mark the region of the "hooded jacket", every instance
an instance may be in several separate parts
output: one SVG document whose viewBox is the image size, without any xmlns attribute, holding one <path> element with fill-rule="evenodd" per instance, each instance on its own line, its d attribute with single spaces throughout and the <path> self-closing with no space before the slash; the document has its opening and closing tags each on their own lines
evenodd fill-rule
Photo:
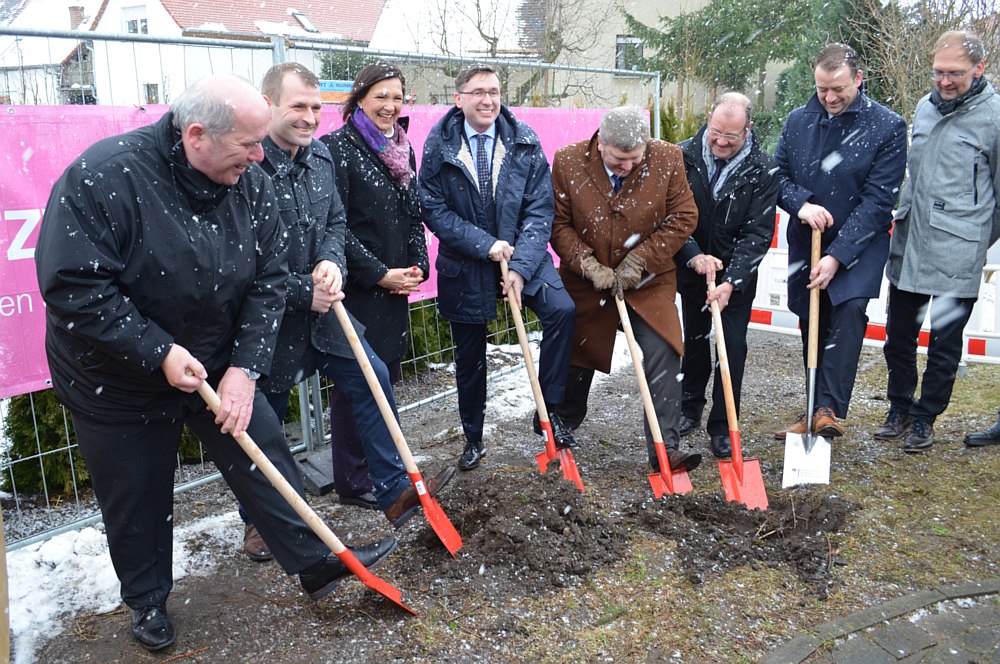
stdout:
<svg viewBox="0 0 1000 664">
<path fill-rule="evenodd" d="M 982 271 L 989 247 L 1000 237 L 1000 100 L 992 85 L 987 84 L 984 90 L 971 98 L 948 115 L 942 116 L 926 95 L 917 105 L 913 120 L 908 179 L 904 186 L 891 241 L 886 274 L 892 284 L 905 291 L 931 295 L 949 295 L 960 298 L 978 298 Z"/>
<path fill-rule="evenodd" d="M 46 304 L 46 349 L 54 387 L 60 400 L 73 411 L 111 420 L 178 418 L 190 396 L 169 385 L 160 367 L 173 342 L 181 345 L 203 364 L 214 382 L 230 365 L 268 373 L 285 292 L 286 250 L 270 181 L 258 167 L 252 165 L 232 187 L 215 183 L 187 163 L 179 131 L 173 125 L 171 112 L 154 124 L 95 143 L 70 165 L 53 187 L 41 226 L 35 257 L 40 290 Z"/>
<path fill-rule="evenodd" d="M 496 318 L 499 272 L 498 264 L 489 259 L 488 251 L 496 240 L 505 240 L 516 249 L 508 266 L 525 278 L 525 295 L 534 296 L 545 286 L 563 287 L 547 249 L 551 232 L 554 207 L 550 169 L 535 132 L 503 106 L 496 121 L 496 139 L 492 167 L 496 220 L 492 225 L 479 194 L 475 163 L 464 135 L 464 113 L 455 106 L 434 126 L 425 142 L 419 178 L 419 187 L 425 223 L 440 241 L 436 267 L 438 274 L 438 310 L 446 320 L 463 323 L 481 323 Z"/>
</svg>

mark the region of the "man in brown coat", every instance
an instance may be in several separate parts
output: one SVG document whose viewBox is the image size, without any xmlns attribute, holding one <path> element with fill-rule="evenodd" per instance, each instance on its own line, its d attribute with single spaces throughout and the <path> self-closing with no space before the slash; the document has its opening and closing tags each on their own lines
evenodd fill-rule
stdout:
<svg viewBox="0 0 1000 664">
<path fill-rule="evenodd" d="M 701 455 L 679 451 L 678 425 L 681 395 L 680 362 L 683 346 L 678 313 L 675 303 L 676 281 L 674 256 L 697 225 L 697 208 L 687 181 L 681 150 L 675 145 L 650 138 L 649 123 L 641 109 L 631 106 L 612 109 L 602 119 L 599 131 L 589 140 L 561 148 L 555 155 L 552 172 L 556 208 L 551 243 L 561 260 L 560 275 L 576 306 L 576 325 L 566 396 L 558 411 L 565 424 L 576 428 L 586 416 L 588 394 L 595 369 L 609 373 L 619 320 L 613 298 L 619 293 L 624 297 L 638 344 L 643 352 L 643 363 L 671 467 L 692 470 L 701 462 Z M 645 428 L 650 466 L 659 471 L 648 423 Z"/>
</svg>

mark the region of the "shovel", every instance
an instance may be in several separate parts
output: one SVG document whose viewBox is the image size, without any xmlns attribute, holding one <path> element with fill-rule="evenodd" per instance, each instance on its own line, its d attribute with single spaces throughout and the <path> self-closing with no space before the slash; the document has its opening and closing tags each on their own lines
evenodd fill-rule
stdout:
<svg viewBox="0 0 1000 664">
<path fill-rule="evenodd" d="M 413 615 L 418 614 L 402 602 L 401 591 L 381 579 L 368 570 L 325 524 L 275 467 L 247 433 L 243 433 L 233 437 L 251 460 L 322 542 L 328 546 L 341 562 L 367 586 L 379 593 Z M 199 385 L 198 392 L 211 410 L 218 415 L 221 400 L 206 380 Z"/>
<path fill-rule="evenodd" d="M 718 463 L 726 501 L 735 501 L 743 504 L 749 509 L 767 510 L 768 502 L 759 460 L 755 458 L 743 459 L 737 413 L 719 304 L 714 299 L 710 305 L 716 337 L 717 353 L 722 380 L 732 453 L 730 460 L 720 459 Z M 713 280 L 708 286 L 709 296 L 715 292 L 715 284 Z"/>
<path fill-rule="evenodd" d="M 556 449 L 554 436 L 534 364 L 521 313 L 515 302 L 507 299 L 516 330 L 526 367 L 545 441 L 545 450 L 535 456 L 540 472 L 544 474 L 550 461 L 558 457 L 564 478 L 575 483 L 581 492 L 585 490 L 578 468 L 571 450 L 564 448 Z M 501 260 L 501 273 L 506 280 L 508 272 L 507 260 Z"/>
<path fill-rule="evenodd" d="M 638 348 L 623 297 L 615 296 L 618 311 L 629 349 L 643 401 L 645 414 L 649 425 L 660 470 L 659 472 L 649 474 L 648 478 L 655 497 L 659 500 L 663 495 L 682 494 L 693 491 L 687 471 L 682 469 L 672 470 L 670 466 L 667 453 L 649 389 Z"/>
<path fill-rule="evenodd" d="M 820 293 L 818 287 L 810 290 L 810 301 L 807 358 L 807 394 L 806 433 L 801 435 L 788 432 L 786 436 L 782 484 L 783 488 L 800 484 L 829 484 L 831 448 L 829 441 L 813 432 L 813 421 L 815 405 L 815 385 L 818 360 L 818 340 Z M 821 230 L 812 229 L 811 266 L 815 267 L 820 260 L 821 250 Z"/>
<path fill-rule="evenodd" d="M 436 500 L 427 490 L 426 485 L 418 469 L 402 432 L 357 334 L 342 302 L 335 301 L 332 308 L 337 317 L 374 397 L 406 470 L 416 491 L 427 520 L 438 537 L 452 556 L 463 546 L 461 537 Z"/>
</svg>

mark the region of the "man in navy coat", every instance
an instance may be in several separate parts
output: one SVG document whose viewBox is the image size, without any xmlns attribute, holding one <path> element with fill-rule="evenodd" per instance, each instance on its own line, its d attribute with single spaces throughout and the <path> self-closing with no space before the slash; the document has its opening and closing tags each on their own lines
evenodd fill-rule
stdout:
<svg viewBox="0 0 1000 664">
<path fill-rule="evenodd" d="M 868 321 L 866 310 L 869 299 L 878 296 L 887 255 L 892 212 L 904 174 L 906 157 L 906 124 L 899 115 L 868 98 L 862 87 L 863 76 L 855 49 L 837 42 L 823 48 L 813 64 L 817 92 L 806 105 L 793 111 L 785 123 L 774 157 L 779 179 L 778 204 L 792 216 L 788 226 L 788 307 L 799 316 L 806 357 L 810 289 L 821 289 L 814 432 L 827 436 L 842 436 L 843 429 L 838 419 L 847 416 L 860 352 Z M 809 266 L 812 229 L 822 230 L 822 257 L 815 267 Z M 805 434 L 806 415 L 775 435 L 781 440 L 787 432 Z"/>
<path fill-rule="evenodd" d="M 556 270 L 547 249 L 555 209 L 550 170 L 536 133 L 501 104 L 500 80 L 492 66 L 475 63 L 462 70 L 455 80 L 455 104 L 432 129 L 425 143 L 419 177 L 419 187 L 425 222 L 441 242 L 437 259 L 439 312 L 449 321 L 456 346 L 455 360 L 461 422 L 467 443 L 458 464 L 460 471 L 477 467 L 484 453 L 483 436 L 486 396 L 486 357 L 487 321 L 496 318 L 498 293 L 510 296 L 517 307 L 522 301 L 537 314 L 544 331 L 540 354 L 539 380 L 550 418 L 557 448 L 576 445 L 571 431 L 562 424 L 555 407 L 563 403 L 575 322 L 575 307 Z M 499 264 L 502 258 L 509 262 L 509 277 L 501 282 Z"/>
</svg>

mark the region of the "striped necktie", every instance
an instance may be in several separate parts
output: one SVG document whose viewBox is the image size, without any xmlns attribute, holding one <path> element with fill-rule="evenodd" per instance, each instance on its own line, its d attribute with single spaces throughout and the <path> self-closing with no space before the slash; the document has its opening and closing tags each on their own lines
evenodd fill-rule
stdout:
<svg viewBox="0 0 1000 664">
<path fill-rule="evenodd" d="M 482 201 L 484 206 L 488 206 L 492 197 L 490 171 L 490 164 L 487 157 L 486 150 L 486 141 L 489 137 L 485 134 L 478 134 L 476 137 L 478 145 L 476 159 L 478 184 Z"/>
</svg>

